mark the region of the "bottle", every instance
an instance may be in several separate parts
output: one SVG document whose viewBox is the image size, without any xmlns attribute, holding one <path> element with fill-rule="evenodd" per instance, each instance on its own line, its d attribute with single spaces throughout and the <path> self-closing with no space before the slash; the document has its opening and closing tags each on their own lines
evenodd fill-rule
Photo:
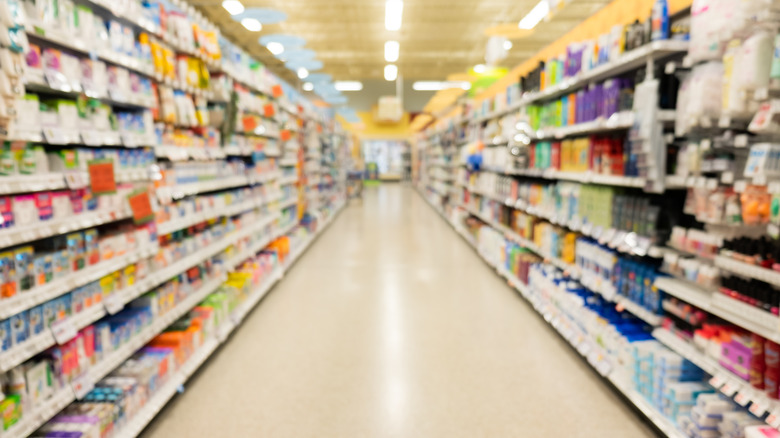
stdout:
<svg viewBox="0 0 780 438">
<path fill-rule="evenodd" d="M 652 41 L 669 39 L 669 16 L 667 0 L 656 0 L 653 6 L 652 13 L 652 28 L 651 39 Z"/>
</svg>

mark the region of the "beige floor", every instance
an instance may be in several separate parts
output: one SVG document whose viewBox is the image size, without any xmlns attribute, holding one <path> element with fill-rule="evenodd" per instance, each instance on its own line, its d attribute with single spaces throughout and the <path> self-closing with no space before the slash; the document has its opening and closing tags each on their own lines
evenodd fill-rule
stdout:
<svg viewBox="0 0 780 438">
<path fill-rule="evenodd" d="M 531 307 L 492 272 L 466 243 L 408 186 L 390 185 L 365 190 L 365 201 L 351 204 L 246 321 L 232 339 L 146 431 L 145 437 L 344 437 L 637 437 L 654 435 L 534 313 Z"/>
</svg>

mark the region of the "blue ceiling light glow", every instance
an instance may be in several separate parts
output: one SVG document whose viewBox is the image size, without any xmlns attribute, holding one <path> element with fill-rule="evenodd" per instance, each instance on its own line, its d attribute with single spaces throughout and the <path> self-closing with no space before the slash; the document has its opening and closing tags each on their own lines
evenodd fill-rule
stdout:
<svg viewBox="0 0 780 438">
<path fill-rule="evenodd" d="M 318 60 L 294 60 L 288 61 L 285 64 L 286 67 L 291 70 L 297 70 L 301 68 L 307 69 L 309 71 L 314 71 L 319 70 L 323 68 L 323 63 Z"/>
<path fill-rule="evenodd" d="M 327 103 L 335 105 L 342 104 L 346 104 L 348 101 L 347 97 L 343 96 L 330 96 L 326 97 L 322 97 Z"/>
<path fill-rule="evenodd" d="M 307 41 L 303 38 L 298 36 L 281 34 L 273 34 L 269 35 L 266 35 L 259 38 L 259 42 L 266 47 L 270 43 L 275 42 L 283 45 L 286 51 L 291 51 L 295 49 L 303 48 Z"/>
<path fill-rule="evenodd" d="M 324 73 L 311 73 L 307 79 L 308 82 L 311 82 L 316 85 L 317 84 L 323 84 L 328 83 L 332 81 L 332 76 L 328 74 Z"/>
<path fill-rule="evenodd" d="M 283 57 L 288 61 L 308 60 L 312 60 L 316 58 L 316 53 L 314 50 L 302 48 L 291 48 L 293 49 L 287 50 L 283 53 Z"/>
<path fill-rule="evenodd" d="M 233 16 L 233 20 L 240 21 L 245 18 L 255 18 L 263 24 L 276 24 L 286 20 L 287 18 L 287 14 L 281 11 L 265 8 L 247 8 L 244 12 Z"/>
</svg>

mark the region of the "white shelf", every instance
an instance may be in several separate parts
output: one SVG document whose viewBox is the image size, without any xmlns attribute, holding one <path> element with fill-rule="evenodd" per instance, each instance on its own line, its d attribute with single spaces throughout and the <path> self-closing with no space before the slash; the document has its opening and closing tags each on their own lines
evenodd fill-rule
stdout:
<svg viewBox="0 0 780 438">
<path fill-rule="evenodd" d="M 178 230 L 186 228 L 202 222 L 221 217 L 230 217 L 263 205 L 267 202 L 256 199 L 250 199 L 234 205 L 216 207 L 213 209 L 197 213 L 184 215 L 184 217 L 168 221 L 157 225 L 157 230 L 159 235 L 166 235 Z"/>
<path fill-rule="evenodd" d="M 6 319 L 11 316 L 55 298 L 65 293 L 99 279 L 113 272 L 119 271 L 143 258 L 145 258 L 157 253 L 158 245 L 149 245 L 135 250 L 128 253 L 71 273 L 61 278 L 42 286 L 37 287 L 25 292 L 21 292 L 14 297 L 0 300 L 0 320 Z M 1 353 L 1 359 L 5 353 Z"/>
<path fill-rule="evenodd" d="M 639 177 L 597 174 L 591 171 L 581 172 L 566 172 L 553 169 L 542 170 L 534 169 L 506 169 L 486 167 L 483 171 L 511 175 L 529 176 L 553 180 L 561 180 L 579 182 L 585 184 L 590 184 L 605 185 L 619 187 L 626 187 L 641 188 L 646 185 L 646 179 Z"/>
<path fill-rule="evenodd" d="M 549 87 L 540 92 L 530 93 L 521 100 L 520 106 L 541 101 L 553 99 L 572 92 L 589 84 L 605 80 L 629 71 L 644 67 L 648 59 L 653 60 L 659 60 L 674 55 L 681 55 L 688 51 L 689 44 L 685 41 L 664 40 L 652 42 L 634 50 L 625 53 L 619 58 L 614 61 L 601 65 L 591 70 L 563 80 L 560 84 Z"/>
<path fill-rule="evenodd" d="M 715 291 L 710 291 L 685 281 L 669 277 L 660 277 L 655 280 L 654 286 L 667 293 L 712 314 L 773 341 L 780 342 L 780 318 L 759 308 L 746 304 Z"/>
<path fill-rule="evenodd" d="M 279 165 L 285 167 L 290 167 L 295 166 L 298 164 L 298 160 L 295 158 L 283 158 L 279 160 Z"/>
<path fill-rule="evenodd" d="M 158 196 L 165 198 L 181 199 L 181 198 L 201 193 L 216 191 L 245 186 L 250 184 L 249 179 L 244 175 L 238 175 L 236 176 L 221 178 L 207 181 L 203 181 L 181 184 L 176 184 L 173 186 L 164 186 L 157 189 Z"/>
<path fill-rule="evenodd" d="M 190 159 L 205 161 L 217 159 L 222 159 L 227 156 L 226 149 L 219 147 L 183 147 L 168 145 L 155 145 L 155 156 L 159 158 L 165 158 L 174 161 L 186 161 Z"/>
<path fill-rule="evenodd" d="M 521 99 L 504 108 L 476 118 L 474 123 L 479 123 L 506 115 L 519 110 L 527 105 L 542 101 L 549 100 L 568 94 L 591 83 L 601 81 L 644 66 L 648 59 L 659 60 L 673 55 L 682 54 L 688 51 L 688 42 L 671 40 L 656 41 L 634 50 L 625 53 L 615 61 L 599 66 L 587 72 L 581 73 L 574 77 L 565 79 L 559 84 L 549 87 L 542 91 L 525 94 Z"/>
<path fill-rule="evenodd" d="M 562 127 L 550 128 L 544 128 L 537 133 L 537 140 L 552 139 L 550 138 L 560 139 L 572 136 L 578 136 L 592 134 L 602 132 L 617 131 L 630 129 L 634 125 L 635 115 L 633 111 L 626 111 L 617 113 L 608 118 L 599 118 L 593 121 L 580 123 Z"/>
<path fill-rule="evenodd" d="M 614 301 L 623 307 L 625 310 L 644 321 L 648 324 L 655 327 L 660 326 L 663 320 L 662 316 L 654 314 L 642 306 L 622 295 L 616 295 Z"/>
<path fill-rule="evenodd" d="M 50 173 L 48 174 L 22 175 L 4 176 L 0 177 L 0 194 L 9 194 L 35 192 L 63 189 L 67 187 L 63 173 Z"/>
<path fill-rule="evenodd" d="M 699 308 L 708 312 L 711 310 L 712 296 L 712 292 L 705 290 L 694 285 L 671 277 L 659 277 L 654 281 L 654 286 L 667 293 Z"/>
<path fill-rule="evenodd" d="M 715 256 L 715 266 L 743 277 L 752 278 L 780 287 L 780 272 L 754 265 L 738 261 L 728 257 L 722 256 Z"/>
<path fill-rule="evenodd" d="M 83 229 L 131 218 L 132 214 L 128 207 L 118 209 L 109 211 L 99 211 L 79 214 L 57 220 L 42 221 L 28 225 L 15 226 L 7 229 L 0 230 L 0 247 L 4 248 L 53 236 L 64 234 Z"/>
</svg>

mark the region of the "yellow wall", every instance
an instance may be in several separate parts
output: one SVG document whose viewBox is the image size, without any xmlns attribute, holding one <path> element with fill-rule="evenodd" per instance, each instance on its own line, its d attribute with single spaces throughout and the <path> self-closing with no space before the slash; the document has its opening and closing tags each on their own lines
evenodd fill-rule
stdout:
<svg viewBox="0 0 780 438">
<path fill-rule="evenodd" d="M 492 97 L 503 91 L 513 83 L 517 82 L 520 77 L 528 73 L 538 66 L 539 62 L 564 53 L 569 44 L 594 38 L 604 33 L 615 24 L 625 24 L 633 22 L 637 19 L 643 20 L 649 17 L 654 0 L 615 0 L 587 19 L 556 41 L 544 48 L 533 57 L 515 68 L 507 75 L 495 83 L 483 93 L 475 98 L 478 102 Z M 691 6 L 693 0 L 668 0 L 670 14 L 674 14 Z"/>
</svg>

